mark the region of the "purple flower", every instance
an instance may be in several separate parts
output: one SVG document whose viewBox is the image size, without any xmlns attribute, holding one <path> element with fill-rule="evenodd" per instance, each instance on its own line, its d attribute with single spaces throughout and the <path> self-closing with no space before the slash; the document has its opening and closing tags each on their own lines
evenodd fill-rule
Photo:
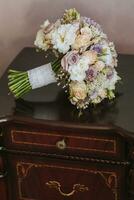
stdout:
<svg viewBox="0 0 134 200">
<path fill-rule="evenodd" d="M 91 20 L 91 25 L 92 25 L 98 29 L 100 31 L 102 31 L 102 29 L 100 25 L 96 22 L 93 20 Z"/>
<path fill-rule="evenodd" d="M 97 98 L 98 94 L 99 93 L 95 90 L 93 90 L 90 95 L 90 99 L 92 100 Z"/>
<path fill-rule="evenodd" d="M 68 69 L 70 65 L 74 65 L 78 63 L 79 57 L 79 55 L 77 51 L 72 51 L 68 52 L 62 59 L 61 62 L 61 66 L 62 66 L 64 70 L 68 71 Z"/>
<path fill-rule="evenodd" d="M 87 17 L 81 17 L 81 19 L 82 21 L 90 26 L 91 24 L 91 19 Z"/>
<path fill-rule="evenodd" d="M 90 67 L 89 68 L 86 72 L 86 76 L 87 80 L 92 81 L 93 81 L 94 77 L 95 79 L 97 75 L 97 70 L 93 67 L 92 66 Z"/>
<path fill-rule="evenodd" d="M 100 54 L 102 53 L 102 46 L 100 44 L 96 44 L 92 46 L 91 49 L 92 50 L 93 50 Z"/>
<path fill-rule="evenodd" d="M 96 22 L 90 18 L 86 17 L 81 17 L 81 19 L 82 21 L 90 26 L 91 25 L 95 27 L 99 30 L 102 31 L 102 29 L 100 25 Z"/>
<path fill-rule="evenodd" d="M 109 78 L 109 80 L 113 78 L 114 74 L 114 71 L 112 67 L 108 67 L 107 78 L 108 80 Z"/>
<path fill-rule="evenodd" d="M 78 53 L 74 52 L 68 57 L 68 63 L 69 65 L 73 65 L 78 63 L 79 57 Z"/>
</svg>

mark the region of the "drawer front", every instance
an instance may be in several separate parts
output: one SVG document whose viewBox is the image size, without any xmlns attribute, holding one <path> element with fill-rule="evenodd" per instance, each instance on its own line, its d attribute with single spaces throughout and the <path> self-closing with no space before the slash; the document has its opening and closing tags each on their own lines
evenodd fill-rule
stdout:
<svg viewBox="0 0 134 200">
<path fill-rule="evenodd" d="M 9 157 L 10 163 L 10 167 L 12 172 L 12 176 L 10 181 L 12 186 L 11 190 L 13 191 L 11 200 L 20 200 L 24 199 L 29 200 L 42 200 L 46 199 L 63 200 L 67 199 L 68 200 L 90 200 L 88 199 L 97 200 L 126 200 L 125 188 L 124 183 L 124 170 L 123 168 L 104 166 L 98 166 L 95 164 L 87 164 L 85 168 L 83 164 L 75 163 L 68 163 L 64 161 L 54 161 L 43 159 L 45 160 L 41 160 L 33 158 L 27 159 L 29 158 L 19 156 L 19 157 L 12 156 Z"/>
<path fill-rule="evenodd" d="M 3 135 L 4 131 L 2 126 L 0 123 L 0 199 L 3 200 L 7 200 L 7 180 L 6 182 L 7 171 L 5 170 L 4 155 L 3 156 L 2 151 Z"/>
<path fill-rule="evenodd" d="M 95 132 L 95 130 L 86 131 L 84 130 L 81 131 L 73 129 L 69 130 L 61 130 L 53 129 L 55 130 L 43 129 L 34 129 L 28 128 L 23 127 L 23 129 L 14 127 L 9 130 L 6 137 L 5 138 L 5 143 L 8 148 L 13 148 L 21 150 L 21 149 L 26 150 L 45 152 L 61 154 L 74 155 L 89 156 L 96 157 L 104 159 L 105 158 L 110 159 L 116 159 L 123 158 L 124 156 L 124 151 L 125 147 L 124 143 L 116 134 L 110 133 L 106 131 Z"/>
<path fill-rule="evenodd" d="M 7 200 L 7 180 L 6 182 L 7 171 L 5 169 L 2 156 L 1 155 L 1 151 L 0 154 L 0 199 L 3 200 Z"/>
</svg>

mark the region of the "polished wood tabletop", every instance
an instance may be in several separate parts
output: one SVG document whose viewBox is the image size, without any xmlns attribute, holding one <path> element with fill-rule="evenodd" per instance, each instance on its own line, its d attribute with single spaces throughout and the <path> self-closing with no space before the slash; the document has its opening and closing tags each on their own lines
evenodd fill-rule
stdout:
<svg viewBox="0 0 134 200">
<path fill-rule="evenodd" d="M 40 120 L 42 122 L 46 120 L 55 121 L 61 123 L 72 123 L 76 125 L 80 124 L 83 126 L 97 126 L 108 127 L 112 126 L 121 128 L 123 130 L 132 137 L 134 137 L 134 55 L 119 55 L 118 58 L 119 61 L 117 70 L 122 79 L 121 83 L 117 84 L 116 93 L 116 98 L 111 101 L 104 101 L 98 105 L 94 106 L 89 106 L 89 108 L 84 111 L 80 116 L 78 111 L 69 101 L 63 89 L 54 84 L 38 89 L 32 91 L 28 94 L 23 97 L 23 99 L 15 100 L 12 94 L 9 94 L 7 74 L 8 69 L 0 80 L 0 118 L 3 120 L 7 120 L 12 118 L 27 119 L 36 121 Z M 54 59 L 53 55 L 50 52 L 47 56 L 42 52 L 37 52 L 35 48 L 28 47 L 23 49 L 13 61 L 10 65 L 10 68 L 25 71 L 44 64 Z"/>
</svg>

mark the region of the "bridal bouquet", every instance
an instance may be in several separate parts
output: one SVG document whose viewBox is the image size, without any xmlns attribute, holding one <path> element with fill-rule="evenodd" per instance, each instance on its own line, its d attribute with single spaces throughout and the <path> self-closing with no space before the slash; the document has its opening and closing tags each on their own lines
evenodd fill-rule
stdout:
<svg viewBox="0 0 134 200">
<path fill-rule="evenodd" d="M 87 108 L 91 104 L 97 104 L 101 102 L 105 98 L 111 99 L 115 97 L 114 93 L 116 84 L 120 79 L 115 68 L 117 65 L 117 54 L 115 50 L 114 44 L 108 40 L 107 35 L 103 31 L 99 24 L 87 17 L 83 17 L 74 9 L 66 10 L 62 18 L 57 20 L 55 23 L 50 23 L 48 19 L 41 26 L 40 30 L 37 33 L 36 39 L 34 43 L 36 47 L 44 51 L 50 49 L 55 52 L 57 58 L 52 62 L 47 64 L 28 71 L 26 72 L 22 72 L 13 70 L 9 70 L 9 88 L 16 98 L 20 98 L 26 93 L 33 89 L 39 88 L 49 84 L 53 82 L 57 82 L 57 85 L 61 85 L 66 90 L 64 91 L 68 93 L 69 101 L 79 109 L 83 109 Z"/>
</svg>

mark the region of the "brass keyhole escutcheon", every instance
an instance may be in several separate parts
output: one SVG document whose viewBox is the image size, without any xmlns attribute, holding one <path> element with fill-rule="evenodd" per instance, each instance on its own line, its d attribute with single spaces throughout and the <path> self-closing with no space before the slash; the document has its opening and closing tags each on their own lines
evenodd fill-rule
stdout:
<svg viewBox="0 0 134 200">
<path fill-rule="evenodd" d="M 67 146 L 64 139 L 61 140 L 56 143 L 56 145 L 58 149 L 62 150 L 66 149 Z"/>
</svg>

